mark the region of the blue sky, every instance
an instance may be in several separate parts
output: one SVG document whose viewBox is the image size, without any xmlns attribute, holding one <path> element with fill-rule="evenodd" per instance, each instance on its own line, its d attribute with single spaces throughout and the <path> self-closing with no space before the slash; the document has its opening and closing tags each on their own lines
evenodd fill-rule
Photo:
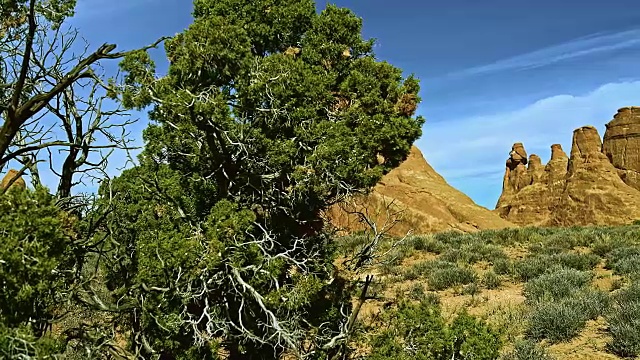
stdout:
<svg viewBox="0 0 640 360">
<path fill-rule="evenodd" d="M 553 0 L 457 0 L 439 1 L 395 0 L 338 0 L 336 4 L 351 8 L 364 19 L 364 36 L 378 39 L 377 57 L 421 78 L 423 102 L 418 110 L 427 120 L 417 144 L 433 167 L 454 186 L 469 195 L 480 205 L 493 208 L 500 193 L 504 164 L 512 143 L 523 141 L 528 152 L 540 154 L 544 162 L 549 159 L 551 143 L 560 143 L 569 151 L 573 129 L 583 125 L 595 125 L 603 136 L 604 126 L 621 106 L 640 105 L 640 10 L 636 0 Z M 138 47 L 151 42 L 162 35 L 172 35 L 190 25 L 190 0 L 80 0 L 74 23 L 89 42 L 97 47 L 102 42 L 114 42 L 122 50 Z M 326 2 L 318 2 L 323 8 Z"/>
</svg>

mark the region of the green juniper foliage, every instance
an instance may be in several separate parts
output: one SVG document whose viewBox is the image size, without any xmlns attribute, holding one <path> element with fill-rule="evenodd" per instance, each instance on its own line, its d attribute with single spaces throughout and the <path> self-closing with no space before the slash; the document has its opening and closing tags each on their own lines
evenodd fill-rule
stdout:
<svg viewBox="0 0 640 360">
<path fill-rule="evenodd" d="M 311 0 L 195 0 L 192 25 L 165 43 L 169 74 L 156 80 L 154 64 L 147 53 L 137 52 L 120 63 L 127 76 L 123 95 L 127 107 L 143 108 L 151 105 L 149 116 L 153 123 L 144 131 L 145 147 L 139 165 L 101 187 L 101 195 L 117 204 L 110 216 L 114 226 L 104 230 L 109 233 L 113 254 L 105 264 L 109 288 L 113 293 L 113 302 L 130 304 L 131 309 L 119 313 L 118 324 L 130 328 L 131 349 L 142 354 L 159 354 L 172 358 L 213 358 L 221 346 L 233 357 L 277 358 L 282 352 L 301 353 L 313 351 L 316 358 L 333 351 L 345 317 L 340 313 L 349 292 L 333 274 L 334 247 L 320 220 L 323 210 L 346 195 L 368 189 L 406 157 L 413 142 L 420 136 L 423 118 L 413 116 L 418 102 L 418 81 L 412 77 L 403 78 L 401 70 L 374 58 L 372 41 L 361 37 L 361 20 L 347 9 L 330 6 L 318 14 Z M 302 346 L 304 338 L 313 341 Z M 385 159 L 380 165 L 377 154 Z"/>
<path fill-rule="evenodd" d="M 2 238 L 0 249 L 0 344 L 0 358 L 41 354 L 43 347 L 52 351 L 57 348 L 52 339 L 42 338 L 55 318 L 58 305 L 68 299 L 73 279 L 76 262 L 73 246 L 74 237 L 73 220 L 55 205 L 55 200 L 46 189 L 40 188 L 35 191 L 13 188 L 0 198 L 0 231 Z"/>
<path fill-rule="evenodd" d="M 500 334 L 484 322 L 465 313 L 458 314 L 451 324 L 447 325 L 438 304 L 425 299 L 416 304 L 402 300 L 396 309 L 386 311 L 383 315 L 384 329 L 371 340 L 372 352 L 367 358 L 372 360 L 395 359 L 403 360 L 408 359 L 430 360 L 467 359 L 497 359 L 502 343 Z"/>
</svg>

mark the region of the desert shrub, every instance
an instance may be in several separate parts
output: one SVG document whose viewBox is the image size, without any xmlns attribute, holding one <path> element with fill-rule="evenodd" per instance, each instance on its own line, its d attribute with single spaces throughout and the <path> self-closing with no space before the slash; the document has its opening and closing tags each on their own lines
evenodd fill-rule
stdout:
<svg viewBox="0 0 640 360">
<path fill-rule="evenodd" d="M 634 277 L 640 277 L 640 247 L 634 246 L 627 246 L 614 249 L 607 255 L 607 260 L 605 266 L 607 268 L 613 270 L 614 274 L 624 275 Z"/>
<path fill-rule="evenodd" d="M 439 254 L 446 250 L 448 246 L 432 236 L 424 235 L 420 235 L 416 236 L 413 236 L 407 239 L 407 243 L 415 250 L 420 251 L 425 251 L 430 252 L 435 254 Z"/>
<path fill-rule="evenodd" d="M 451 358 L 464 359 L 497 359 L 502 344 L 499 332 L 492 329 L 484 322 L 466 313 L 462 313 L 456 317 L 450 327 L 451 349 L 452 354 Z"/>
<path fill-rule="evenodd" d="M 415 280 L 419 278 L 427 278 L 430 289 L 437 291 L 458 285 L 465 285 L 475 281 L 476 275 L 473 269 L 460 267 L 455 263 L 439 260 L 431 260 L 417 263 L 405 270 L 403 277 L 406 280 Z"/>
<path fill-rule="evenodd" d="M 473 269 L 469 268 L 464 268 L 456 266 L 432 269 L 428 276 L 429 289 L 437 291 L 442 290 L 459 285 L 465 285 L 474 282 L 476 279 L 476 275 Z"/>
<path fill-rule="evenodd" d="M 508 259 L 497 259 L 493 264 L 493 269 L 497 275 L 506 275 L 512 272 L 512 266 L 513 268 L 512 262 Z"/>
<path fill-rule="evenodd" d="M 493 271 L 488 271 L 483 275 L 482 280 L 482 284 L 488 289 L 494 289 L 498 288 L 501 284 L 501 280 L 500 276 Z"/>
<path fill-rule="evenodd" d="M 449 231 L 445 232 L 438 233 L 433 235 L 434 239 L 445 245 L 445 246 L 459 248 L 464 242 L 472 241 L 474 235 L 453 231 Z"/>
<path fill-rule="evenodd" d="M 497 302 L 498 303 L 489 304 L 484 316 L 487 318 L 491 325 L 501 330 L 503 337 L 507 342 L 512 343 L 525 332 L 527 325 L 527 321 L 530 311 L 529 307 L 523 303 Z"/>
<path fill-rule="evenodd" d="M 546 349 L 534 341 L 527 339 L 522 339 L 515 342 L 514 349 L 506 353 L 500 357 L 500 360 L 554 360 L 554 357 L 550 355 Z"/>
<path fill-rule="evenodd" d="M 384 264 L 380 265 L 380 269 L 381 275 L 384 275 L 399 276 L 404 274 L 403 268 L 399 266 L 394 264 L 388 263 L 385 262 Z"/>
<path fill-rule="evenodd" d="M 580 235 L 571 231 L 561 231 L 543 237 L 538 241 L 530 243 L 528 247 L 529 252 L 533 254 L 554 254 L 568 251 L 578 246 Z"/>
<path fill-rule="evenodd" d="M 614 272 L 614 274 L 625 275 L 633 277 L 640 277 L 640 255 L 631 255 L 633 256 L 626 257 L 619 260 L 615 263 L 611 265 Z"/>
<path fill-rule="evenodd" d="M 552 255 L 551 256 L 552 263 L 556 264 L 573 269 L 585 271 L 586 270 L 591 270 L 597 266 L 600 262 L 600 258 L 597 255 L 589 253 L 584 254 L 570 253 L 561 253 Z"/>
<path fill-rule="evenodd" d="M 585 325 L 587 319 L 580 313 L 580 309 L 576 305 L 574 298 L 562 301 L 556 302 L 541 303 L 536 306 L 530 315 L 527 333 L 530 337 L 536 340 L 547 339 L 553 343 L 568 340 L 574 337 Z"/>
<path fill-rule="evenodd" d="M 371 342 L 372 351 L 366 359 L 377 360 L 397 359 L 402 360 L 428 360 L 470 359 L 496 359 L 502 345 L 499 333 L 490 327 L 483 321 L 475 318 L 465 313 L 458 315 L 451 325 L 447 325 L 443 317 L 439 306 L 427 301 L 423 301 L 417 304 L 402 301 L 396 310 L 387 310 L 382 317 L 382 321 L 389 326 L 385 330 L 374 336 Z"/>
<path fill-rule="evenodd" d="M 435 305 L 440 305 L 440 299 L 438 295 L 433 292 L 429 292 L 425 291 L 423 284 L 419 283 L 412 284 L 408 290 L 408 298 L 412 300 L 422 302 L 426 302 Z"/>
<path fill-rule="evenodd" d="M 527 281 L 541 275 L 548 270 L 551 264 L 549 260 L 550 257 L 547 255 L 540 255 L 536 256 L 530 256 L 520 260 L 515 261 L 512 266 L 512 271 L 514 276 L 519 279 L 523 281 Z"/>
<path fill-rule="evenodd" d="M 591 252 L 601 257 L 605 257 L 615 249 L 622 247 L 627 247 L 631 245 L 628 241 L 622 241 L 607 234 L 601 234 L 596 237 L 594 241 L 589 245 Z"/>
<path fill-rule="evenodd" d="M 414 300 L 418 300 L 422 299 L 425 295 L 425 293 L 424 286 L 420 283 L 413 283 L 408 290 L 408 295 L 410 299 Z"/>
<path fill-rule="evenodd" d="M 344 255 L 353 253 L 368 243 L 368 238 L 363 234 L 352 234 L 343 236 L 336 239 L 336 244 L 338 245 L 337 249 L 340 253 Z"/>
<path fill-rule="evenodd" d="M 401 244 L 401 246 L 397 246 L 393 248 L 387 248 L 389 249 L 382 248 L 380 249 L 381 253 L 383 250 L 386 254 L 383 259 L 383 263 L 390 265 L 397 266 L 401 265 L 404 259 L 412 255 L 415 251 L 414 249 L 406 244 Z"/>
<path fill-rule="evenodd" d="M 574 269 L 561 268 L 556 271 L 543 274 L 538 277 L 531 280 L 525 284 L 524 290 L 524 294 L 528 302 L 533 302 L 553 300 L 557 300 L 571 295 L 575 292 L 582 288 L 590 282 L 592 278 L 592 274 Z"/>
<path fill-rule="evenodd" d="M 577 335 L 584 327 L 587 321 L 596 318 L 605 312 L 608 304 L 608 297 L 602 292 L 589 289 L 577 292 L 569 297 L 562 298 L 556 301 L 548 302 L 540 302 L 535 305 L 529 317 L 528 327 L 526 332 L 532 338 L 536 340 L 547 339 L 553 343 L 569 340 Z"/>
<path fill-rule="evenodd" d="M 467 295 L 474 296 L 478 295 L 481 291 L 481 290 L 477 283 L 475 282 L 471 282 L 463 287 L 462 290 L 462 295 Z"/>
<path fill-rule="evenodd" d="M 387 284 L 385 280 L 380 278 L 374 277 L 374 279 L 369 286 L 367 291 L 367 295 L 372 297 L 376 297 L 380 296 L 387 287 Z M 353 287 L 353 296 L 359 296 L 362 289 L 359 287 Z"/>
<path fill-rule="evenodd" d="M 612 338 L 608 345 L 609 350 L 622 357 L 635 357 L 640 355 L 640 283 L 636 282 L 626 289 L 622 289 L 614 296 L 612 306 L 610 312 L 605 316 L 608 323 L 608 330 Z"/>
<path fill-rule="evenodd" d="M 498 230 L 495 238 L 494 243 L 499 245 L 508 246 L 519 244 L 527 244 L 536 243 L 560 231 L 560 229 L 556 228 L 526 227 L 524 228 L 515 228 Z"/>
<path fill-rule="evenodd" d="M 619 261 L 625 258 L 636 256 L 640 255 L 640 246 L 620 246 L 622 247 L 613 248 L 607 255 L 607 260 L 604 267 L 611 269 L 614 264 Z"/>
<path fill-rule="evenodd" d="M 467 264 L 472 264 L 481 261 L 486 261 L 493 262 L 499 259 L 506 259 L 507 257 L 503 250 L 499 246 L 488 244 L 484 244 L 476 242 L 464 244 L 458 249 L 450 249 L 443 253 L 440 257 L 443 260 L 453 262 L 460 261 Z"/>
<path fill-rule="evenodd" d="M 416 280 L 420 277 L 420 275 L 416 268 L 412 266 L 412 267 L 407 268 L 402 275 L 404 280 L 409 280 L 407 281 Z"/>
<path fill-rule="evenodd" d="M 454 263 L 438 260 L 430 260 L 428 261 L 424 261 L 418 262 L 409 267 L 405 269 L 403 278 L 406 280 L 413 280 L 417 279 L 421 277 L 428 277 L 431 272 L 438 269 L 453 268 L 458 266 Z"/>
<path fill-rule="evenodd" d="M 560 253 L 558 254 L 548 255 L 546 254 L 529 256 L 521 260 L 515 262 L 513 268 L 513 275 L 523 281 L 528 281 L 545 273 L 550 269 L 559 266 L 583 271 L 593 269 L 600 262 L 600 258 L 593 254 Z"/>
<path fill-rule="evenodd" d="M 590 320 L 594 320 L 607 313 L 611 305 L 611 299 L 608 294 L 601 290 L 586 288 L 575 294 L 575 297 L 579 299 L 579 305 L 585 317 Z"/>
</svg>

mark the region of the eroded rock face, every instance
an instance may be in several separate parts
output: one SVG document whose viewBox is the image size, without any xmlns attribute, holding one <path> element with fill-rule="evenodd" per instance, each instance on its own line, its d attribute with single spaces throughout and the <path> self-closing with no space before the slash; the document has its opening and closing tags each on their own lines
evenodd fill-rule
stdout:
<svg viewBox="0 0 640 360">
<path fill-rule="evenodd" d="M 544 174 L 540 175 L 537 157 L 531 158 L 527 176 L 533 179 L 529 185 L 520 186 L 522 174 L 506 169 L 502 193 L 495 210 L 501 217 L 522 226 L 612 225 L 627 224 L 640 218 L 640 191 L 626 183 L 621 176 L 622 170 L 616 167 L 610 159 L 615 155 L 607 155 L 597 129 L 592 126 L 585 126 L 574 130 L 570 157 L 568 157 L 559 144 L 552 145 L 550 162 L 544 167 Z M 616 144 L 610 144 L 610 149 L 615 149 Z M 618 164 L 628 164 L 620 159 Z"/>
<path fill-rule="evenodd" d="M 334 206 L 326 214 L 327 220 L 337 227 L 347 232 L 359 231 L 364 228 L 358 221 L 357 216 L 348 213 L 349 210 L 367 210 L 370 216 L 376 220 L 378 226 L 382 226 L 387 218 L 386 206 L 393 201 L 391 208 L 392 212 L 403 210 L 403 218 L 391 229 L 390 234 L 398 236 L 405 235 L 410 229 L 415 233 L 427 233 L 451 230 L 470 232 L 486 229 L 495 229 L 515 226 L 491 211 L 474 203 L 469 197 L 449 185 L 426 161 L 418 148 L 413 146 L 408 157 L 401 165 L 384 176 L 369 196 L 349 200 L 351 205 Z"/>
<path fill-rule="evenodd" d="M 9 185 L 9 184 L 12 180 L 19 172 L 13 169 L 10 169 L 4 177 L 0 183 L 0 189 L 6 189 Z M 22 177 L 18 177 L 10 186 L 12 188 L 16 187 L 18 188 L 22 188 L 22 189 L 26 188 L 26 184 L 24 180 Z"/>
<path fill-rule="evenodd" d="M 541 224 L 549 217 L 550 211 L 548 204 L 542 204 L 541 198 L 546 200 L 553 197 L 547 184 L 555 171 L 548 166 L 543 166 L 540 157 L 535 154 L 531 154 L 526 169 L 521 161 L 514 169 L 508 166 L 505 170 L 502 193 L 496 206 L 496 212 L 502 217 L 517 224 Z M 518 155 L 526 154 L 524 147 L 521 143 L 515 143 L 506 164 L 508 165 L 518 161 Z M 521 149 L 520 154 L 515 153 L 516 157 L 514 160 L 515 149 Z"/>
<path fill-rule="evenodd" d="M 626 184 L 640 190 L 640 107 L 626 107 L 620 109 L 611 121 L 607 124 L 603 142 L 603 152 L 612 164 L 618 171 L 619 175 Z"/>
</svg>

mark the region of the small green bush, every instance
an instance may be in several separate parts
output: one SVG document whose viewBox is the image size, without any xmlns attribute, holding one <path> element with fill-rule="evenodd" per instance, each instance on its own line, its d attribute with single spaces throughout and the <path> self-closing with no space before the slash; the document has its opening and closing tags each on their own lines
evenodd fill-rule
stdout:
<svg viewBox="0 0 640 360">
<path fill-rule="evenodd" d="M 513 350 L 504 354 L 500 359 L 503 360 L 555 360 L 555 358 L 549 354 L 547 350 L 534 341 L 527 339 L 523 339 L 515 342 Z"/>
<path fill-rule="evenodd" d="M 438 233 L 433 235 L 434 239 L 438 241 L 448 247 L 452 247 L 459 248 L 463 244 L 470 241 L 473 241 L 475 235 L 471 234 L 467 234 L 459 232 L 453 231 L 444 232 Z"/>
<path fill-rule="evenodd" d="M 439 254 L 445 251 L 448 247 L 447 245 L 438 240 L 432 236 L 424 235 L 418 236 L 413 236 L 406 240 L 414 250 L 420 251 L 424 251 L 436 254 Z"/>
<path fill-rule="evenodd" d="M 477 283 L 473 282 L 464 286 L 462 290 L 462 294 L 465 295 L 475 296 L 479 294 L 481 290 Z"/>
<path fill-rule="evenodd" d="M 634 254 L 629 256 L 621 258 L 611 265 L 611 267 L 614 273 L 615 274 L 628 276 L 634 278 L 640 277 L 640 255 Z"/>
<path fill-rule="evenodd" d="M 556 271 L 543 274 L 538 277 L 531 280 L 524 285 L 524 294 L 528 302 L 551 301 L 558 300 L 564 297 L 571 295 L 578 290 L 582 288 L 590 282 L 592 278 L 592 274 L 574 269 L 561 268 Z"/>
<path fill-rule="evenodd" d="M 495 289 L 499 287 L 500 287 L 502 281 L 499 275 L 497 274 L 493 271 L 487 271 L 483 276 L 482 280 L 482 284 L 488 289 Z"/>
<path fill-rule="evenodd" d="M 424 286 L 420 283 L 416 283 L 412 284 L 408 291 L 408 295 L 410 299 L 419 301 L 423 299 L 424 298 L 426 294 L 424 288 Z"/>
<path fill-rule="evenodd" d="M 622 238 L 615 236 L 615 237 L 608 234 L 600 234 L 589 246 L 592 252 L 593 253 L 601 257 L 606 257 L 616 249 L 623 248 L 627 248 L 632 246 L 632 243 L 628 239 Z"/>
<path fill-rule="evenodd" d="M 440 258 L 443 260 L 451 262 L 462 262 L 466 264 L 473 264 L 482 261 L 494 262 L 499 259 L 506 259 L 507 257 L 503 250 L 499 247 L 495 245 L 478 243 L 479 242 L 473 242 L 471 243 L 464 244 L 459 248 L 452 248 L 443 253 Z"/>
<path fill-rule="evenodd" d="M 608 323 L 608 328 L 611 335 L 612 339 L 608 345 L 610 351 L 622 357 L 635 357 L 640 355 L 640 283 L 636 282 L 626 289 L 622 289 L 614 297 L 612 307 L 610 311 L 606 316 Z"/>
<path fill-rule="evenodd" d="M 389 275 L 394 276 L 399 276 L 404 275 L 405 272 L 403 271 L 402 267 L 388 263 L 385 263 L 380 266 L 380 271 L 383 276 Z"/>
<path fill-rule="evenodd" d="M 474 282 L 476 279 L 476 275 L 473 269 L 454 266 L 454 267 L 439 268 L 431 270 L 428 276 L 428 283 L 431 290 L 439 291 L 458 285 L 465 285 Z"/>
<path fill-rule="evenodd" d="M 575 294 L 575 295 L 579 300 L 579 305 L 585 317 L 590 320 L 596 320 L 599 316 L 604 315 L 609 311 L 611 304 L 611 299 L 607 293 L 601 290 L 587 288 Z"/>
<path fill-rule="evenodd" d="M 514 263 L 513 272 L 515 277 L 523 281 L 528 281 L 545 273 L 550 269 L 559 266 L 584 271 L 593 269 L 600 262 L 600 258 L 593 254 L 560 253 L 551 255 L 535 255 L 527 257 Z"/>
<path fill-rule="evenodd" d="M 463 312 L 453 322 L 450 327 L 450 336 L 452 348 L 452 358 L 459 359 L 496 359 L 499 355 L 500 348 L 502 347 L 502 343 L 499 332 L 492 329 L 484 322 L 468 314 Z"/>
<path fill-rule="evenodd" d="M 454 268 L 458 266 L 454 263 L 438 260 L 430 260 L 416 263 L 411 266 L 404 271 L 404 280 L 415 280 L 422 277 L 429 277 L 431 273 L 440 269 Z"/>
<path fill-rule="evenodd" d="M 547 339 L 553 343 L 569 340 L 577 335 L 584 327 L 587 321 L 598 317 L 606 312 L 608 305 L 608 298 L 606 294 L 600 291 L 589 289 L 584 289 L 570 296 L 556 301 L 546 302 L 540 302 L 536 304 L 529 318 L 527 333 L 531 338 L 536 340 Z"/>
<path fill-rule="evenodd" d="M 566 299 L 556 302 L 538 303 L 531 314 L 529 320 L 527 335 L 536 340 L 548 339 L 550 342 L 554 343 L 568 340 L 577 335 L 580 330 L 584 328 L 587 320 L 581 313 L 578 305 L 574 299 Z"/>
<path fill-rule="evenodd" d="M 428 301 L 424 301 L 417 304 L 402 301 L 396 310 L 387 310 L 382 316 L 382 321 L 389 326 L 386 329 L 374 336 L 371 342 L 372 352 L 366 358 L 372 360 L 385 360 L 389 359 L 408 360 L 449 360 L 453 358 L 463 360 L 467 359 L 482 360 L 496 359 L 502 346 L 499 332 L 488 326 L 485 322 L 465 313 L 458 315 L 451 324 L 447 325 L 443 317 L 439 306 Z"/>
<path fill-rule="evenodd" d="M 561 231 L 541 238 L 541 241 L 531 243 L 528 247 L 529 252 L 533 254 L 546 254 L 550 255 L 565 252 L 573 249 L 581 243 L 581 236 L 577 233 L 569 231 Z"/>
<path fill-rule="evenodd" d="M 409 281 L 413 280 L 417 280 L 420 276 L 420 275 L 416 269 L 416 268 L 412 266 L 406 269 L 403 274 L 403 279 Z"/>
<path fill-rule="evenodd" d="M 513 268 L 512 262 L 508 259 L 497 259 L 493 264 L 493 269 L 497 275 L 506 275 L 511 273 L 512 271 L 512 266 Z"/>
<path fill-rule="evenodd" d="M 597 255 L 589 253 L 584 254 L 570 253 L 561 253 L 557 254 L 551 255 L 551 259 L 552 263 L 556 264 L 573 269 L 585 271 L 594 269 L 600 262 L 601 260 Z"/>
<path fill-rule="evenodd" d="M 607 260 L 605 264 L 605 268 L 610 269 L 615 269 L 617 263 L 625 259 L 633 257 L 640 256 L 640 246 L 623 246 L 616 248 L 612 249 L 607 255 Z"/>
</svg>

